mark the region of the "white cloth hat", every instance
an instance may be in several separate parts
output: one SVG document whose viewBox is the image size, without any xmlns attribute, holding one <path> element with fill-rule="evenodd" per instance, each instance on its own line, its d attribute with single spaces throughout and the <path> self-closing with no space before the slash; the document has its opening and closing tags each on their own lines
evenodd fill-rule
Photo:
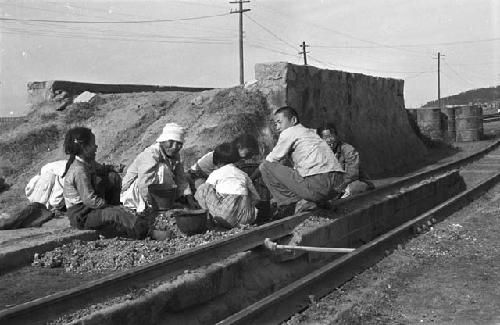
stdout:
<svg viewBox="0 0 500 325">
<path fill-rule="evenodd" d="M 184 141 L 184 137 L 185 129 L 181 126 L 175 123 L 167 123 L 163 129 L 163 131 L 156 141 L 157 142 L 162 142 L 170 140 L 178 141 L 183 143 Z"/>
</svg>

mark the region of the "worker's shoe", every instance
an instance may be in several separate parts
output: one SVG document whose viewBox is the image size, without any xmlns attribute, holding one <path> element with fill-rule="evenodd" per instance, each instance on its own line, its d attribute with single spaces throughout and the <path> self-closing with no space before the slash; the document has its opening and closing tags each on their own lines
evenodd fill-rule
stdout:
<svg viewBox="0 0 500 325">
<path fill-rule="evenodd" d="M 318 205 L 314 202 L 308 201 L 303 199 L 299 201 L 298 201 L 295 206 L 295 211 L 294 209 L 295 214 L 312 211 L 318 208 Z"/>
<path fill-rule="evenodd" d="M 290 203 L 292 204 L 282 205 L 278 205 L 274 210 L 271 221 L 278 220 L 285 218 L 294 214 L 295 213 L 295 209 L 296 203 Z"/>
</svg>

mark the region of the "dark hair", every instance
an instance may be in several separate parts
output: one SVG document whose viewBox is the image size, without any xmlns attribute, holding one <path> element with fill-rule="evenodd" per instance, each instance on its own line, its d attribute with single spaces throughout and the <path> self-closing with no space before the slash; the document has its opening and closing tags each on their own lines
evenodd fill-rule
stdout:
<svg viewBox="0 0 500 325">
<path fill-rule="evenodd" d="M 213 161 L 214 165 L 224 164 L 224 165 L 237 162 L 240 158 L 236 146 L 231 143 L 224 143 L 222 144 L 217 146 L 214 150 L 213 157 Z"/>
<path fill-rule="evenodd" d="M 275 115 L 279 113 L 281 113 L 287 117 L 289 119 L 293 118 L 291 117 L 296 117 L 297 121 L 298 124 L 300 121 L 297 111 L 293 108 L 289 106 L 284 106 L 276 110 Z"/>
<path fill-rule="evenodd" d="M 84 127 L 75 127 L 66 132 L 64 143 L 64 152 L 70 156 L 66 164 L 65 170 L 63 174 L 63 178 L 65 176 L 69 168 L 74 161 L 76 156 L 83 153 L 83 147 L 87 145 L 91 142 L 93 135 L 92 131 L 88 128 Z"/>
<path fill-rule="evenodd" d="M 253 154 L 258 154 L 259 152 L 259 147 L 257 139 L 254 136 L 250 134 L 243 134 L 238 137 L 234 140 L 233 141 L 234 146 L 236 146 L 236 149 L 240 149 L 247 148 L 251 150 Z"/>
<path fill-rule="evenodd" d="M 328 130 L 332 133 L 336 135 L 338 135 L 337 131 L 334 124 L 332 123 L 327 123 L 327 124 L 317 128 L 316 130 L 318 135 L 321 136 L 323 131 Z"/>
</svg>

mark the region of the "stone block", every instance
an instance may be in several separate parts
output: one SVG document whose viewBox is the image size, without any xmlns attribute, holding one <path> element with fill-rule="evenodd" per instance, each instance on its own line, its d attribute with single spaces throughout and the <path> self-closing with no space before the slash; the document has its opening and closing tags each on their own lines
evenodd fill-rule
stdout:
<svg viewBox="0 0 500 325">
<path fill-rule="evenodd" d="M 370 175 L 378 175 L 415 162 L 415 157 L 423 157 L 427 150 L 411 128 L 404 106 L 403 89 L 403 80 L 380 78 L 359 74 L 280 62 L 257 64 L 255 68 L 255 77 L 258 81 L 259 87 L 266 97 L 270 107 L 288 105 L 294 107 L 301 117 L 301 121 L 305 126 L 315 128 L 332 121 L 336 126 L 342 139 L 356 147 L 362 158 L 362 166 Z"/>
</svg>

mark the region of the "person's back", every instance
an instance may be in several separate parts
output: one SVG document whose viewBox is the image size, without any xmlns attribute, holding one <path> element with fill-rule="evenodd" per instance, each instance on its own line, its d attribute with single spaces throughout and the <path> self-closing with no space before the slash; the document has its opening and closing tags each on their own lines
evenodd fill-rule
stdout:
<svg viewBox="0 0 500 325">
<path fill-rule="evenodd" d="M 216 223 L 228 228 L 231 228 L 239 224 L 246 224 L 253 223 L 256 217 L 255 212 L 255 206 L 260 198 L 248 175 L 233 164 L 240 159 L 233 145 L 226 143 L 216 147 L 214 151 L 214 163 L 218 168 L 211 173 L 205 183 L 200 186 L 195 194 L 195 197 L 202 208 L 207 209 Z"/>
<path fill-rule="evenodd" d="M 248 195 L 248 189 L 247 187 L 249 179 L 248 175 L 238 168 L 232 164 L 228 164 L 219 168 L 212 172 L 207 180 L 207 183 L 214 185 L 217 192 L 224 194 L 229 194 Z"/>
<path fill-rule="evenodd" d="M 288 128 L 280 134 L 280 138 L 274 150 L 270 153 L 266 159 L 270 161 L 278 161 L 288 153 L 290 154 L 294 167 L 302 177 L 325 173 L 339 171 L 343 171 L 327 144 L 317 135 L 315 130 L 304 127 L 301 123 Z"/>
</svg>

